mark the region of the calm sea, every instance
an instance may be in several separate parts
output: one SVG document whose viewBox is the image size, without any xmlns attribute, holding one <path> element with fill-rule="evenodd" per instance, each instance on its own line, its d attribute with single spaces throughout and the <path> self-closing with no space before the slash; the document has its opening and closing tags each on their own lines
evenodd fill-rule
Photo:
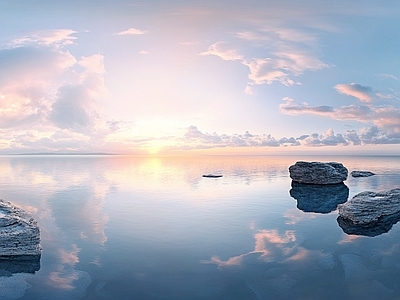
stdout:
<svg viewBox="0 0 400 300">
<path fill-rule="evenodd" d="M 362 191 L 379 191 L 400 187 L 400 157 L 271 157 L 140 157 L 118 156 L 0 156 L 0 197 L 29 212 L 37 220 L 41 230 L 41 243 L 43 250 L 39 266 L 0 266 L 0 299 L 227 299 L 400 299 L 400 224 L 388 224 L 372 232 L 354 230 L 349 235 L 338 225 L 336 205 Z M 344 185 L 336 189 L 323 191 L 301 186 L 292 185 L 287 168 L 298 160 L 311 161 L 340 161 L 350 170 L 366 170 L 378 174 L 367 178 L 348 178 Z M 222 178 L 202 178 L 203 174 L 223 174 Z"/>
</svg>

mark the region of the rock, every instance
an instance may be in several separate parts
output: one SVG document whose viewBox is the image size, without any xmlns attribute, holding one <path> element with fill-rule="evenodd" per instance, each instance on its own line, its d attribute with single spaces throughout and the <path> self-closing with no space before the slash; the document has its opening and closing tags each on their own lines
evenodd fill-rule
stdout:
<svg viewBox="0 0 400 300">
<path fill-rule="evenodd" d="M 350 200 L 343 204 L 338 205 L 339 215 L 341 218 L 352 222 L 353 225 L 368 226 L 375 225 L 383 217 L 393 215 L 400 212 L 400 188 L 377 193 L 368 191 L 362 192 L 356 195 Z"/>
<path fill-rule="evenodd" d="M 367 171 L 353 171 L 349 174 L 353 177 L 367 177 L 375 175 L 374 173 Z"/>
<path fill-rule="evenodd" d="M 328 185 L 303 184 L 292 180 L 292 188 L 289 193 L 293 198 L 297 200 L 297 208 L 305 212 L 328 213 L 333 211 L 337 209 L 337 205 L 346 202 L 349 194 L 349 190 L 347 186 L 343 183 Z"/>
<path fill-rule="evenodd" d="M 202 177 L 211 178 L 219 178 L 224 176 L 222 175 L 208 174 L 204 174 L 206 175 L 202 175 Z"/>
<path fill-rule="evenodd" d="M 290 166 L 289 169 L 290 177 L 295 181 L 300 183 L 311 184 L 319 184 L 323 185 L 328 184 L 334 184 L 341 183 L 347 179 L 348 174 L 348 170 L 341 163 L 333 162 L 324 163 L 322 162 L 308 162 L 300 161 L 295 163 L 295 165 Z"/>
<path fill-rule="evenodd" d="M 377 222 L 373 222 L 366 224 L 361 225 L 359 224 L 354 224 L 351 220 L 347 219 L 343 219 L 340 215 L 337 219 L 338 224 L 346 234 L 353 235 L 359 235 L 372 237 L 380 235 L 384 233 L 389 232 L 393 225 L 400 221 L 400 210 L 399 212 L 391 215 L 386 216 L 382 216 Z"/>
<path fill-rule="evenodd" d="M 0 201 L 0 259 L 18 259 L 25 260 L 36 259 L 36 256 L 40 256 L 41 252 L 40 239 L 40 231 L 35 220 L 27 213 L 23 210 L 15 207 L 9 202 L 1 200 Z"/>
<path fill-rule="evenodd" d="M 28 273 L 33 274 L 40 269 L 40 261 L 41 255 L 31 255 L 27 256 L 18 256 L 18 258 L 10 259 L 6 257 L 0 259 L 0 276 L 10 276 L 17 273 Z"/>
</svg>

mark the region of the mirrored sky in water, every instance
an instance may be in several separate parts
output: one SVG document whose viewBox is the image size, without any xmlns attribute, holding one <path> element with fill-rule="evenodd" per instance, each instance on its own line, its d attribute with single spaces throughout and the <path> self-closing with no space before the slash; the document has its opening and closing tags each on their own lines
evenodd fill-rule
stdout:
<svg viewBox="0 0 400 300">
<path fill-rule="evenodd" d="M 267 299 L 290 299 L 304 297 L 315 299 L 377 299 L 393 299 L 400 291 L 399 279 L 400 229 L 396 224 L 387 232 L 374 237 L 346 234 L 337 223 L 337 210 L 319 211 L 299 201 L 299 190 L 293 198 L 293 187 L 287 168 L 298 160 L 315 161 L 340 161 L 350 170 L 366 170 L 374 172 L 376 176 L 365 178 L 348 178 L 345 184 L 350 197 L 364 190 L 376 191 L 398 187 L 400 164 L 399 157 L 259 157 L 217 156 L 203 157 L 65 156 L 9 156 L 0 158 L 0 182 L 3 198 L 31 213 L 40 225 L 43 250 L 40 269 L 34 274 L 16 273 L 9 277 L 0 277 L 1 289 L 0 296 L 6 299 L 152 299 Z M 223 174 L 222 178 L 203 178 L 202 174 Z"/>
</svg>

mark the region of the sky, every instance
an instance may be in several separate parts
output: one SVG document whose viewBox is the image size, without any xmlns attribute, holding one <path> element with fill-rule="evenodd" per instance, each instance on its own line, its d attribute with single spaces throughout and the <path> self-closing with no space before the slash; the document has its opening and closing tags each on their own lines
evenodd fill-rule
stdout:
<svg viewBox="0 0 400 300">
<path fill-rule="evenodd" d="M 0 154 L 43 153 L 99 153 L 132 154 L 205 153 L 230 154 L 324 153 L 337 154 L 400 154 L 400 2 L 393 0 L 378 1 L 366 0 L 343 1 L 307 0 L 186 1 L 178 0 L 148 1 L 130 0 L 97 1 L 0 0 L 0 15 L 2 26 L 0 33 Z"/>
</svg>

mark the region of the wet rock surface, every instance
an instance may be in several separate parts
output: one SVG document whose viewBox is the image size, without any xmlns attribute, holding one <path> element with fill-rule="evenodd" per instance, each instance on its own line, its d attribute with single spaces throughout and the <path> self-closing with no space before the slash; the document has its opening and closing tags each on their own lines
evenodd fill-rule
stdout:
<svg viewBox="0 0 400 300">
<path fill-rule="evenodd" d="M 353 177 L 367 177 L 375 175 L 373 172 L 367 171 L 353 171 L 349 174 Z"/>
<path fill-rule="evenodd" d="M 40 257 L 41 252 L 40 241 L 40 231 L 35 220 L 27 213 L 25 211 L 14 206 L 9 202 L 0 200 L 0 260 L 34 260 L 35 262 L 38 255 Z"/>
<path fill-rule="evenodd" d="M 292 181 L 290 193 L 291 197 L 297 200 L 297 208 L 305 212 L 328 213 L 336 210 L 338 205 L 347 201 L 349 193 L 349 188 L 343 183 L 328 185 L 304 184 Z"/>
<path fill-rule="evenodd" d="M 311 184 L 318 184 L 322 185 L 331 184 L 336 184 L 341 183 L 347 179 L 348 173 L 348 169 L 341 164 L 342 163 L 332 162 L 325 163 L 321 162 L 308 162 L 300 161 L 289 167 L 290 178 L 295 181 L 300 183 Z"/>
<path fill-rule="evenodd" d="M 399 188 L 377 193 L 368 191 L 359 193 L 345 203 L 338 205 L 339 215 L 342 219 L 350 220 L 354 225 L 367 225 L 379 221 L 380 218 L 387 216 L 393 215 L 400 212 L 400 188 Z"/>
</svg>

